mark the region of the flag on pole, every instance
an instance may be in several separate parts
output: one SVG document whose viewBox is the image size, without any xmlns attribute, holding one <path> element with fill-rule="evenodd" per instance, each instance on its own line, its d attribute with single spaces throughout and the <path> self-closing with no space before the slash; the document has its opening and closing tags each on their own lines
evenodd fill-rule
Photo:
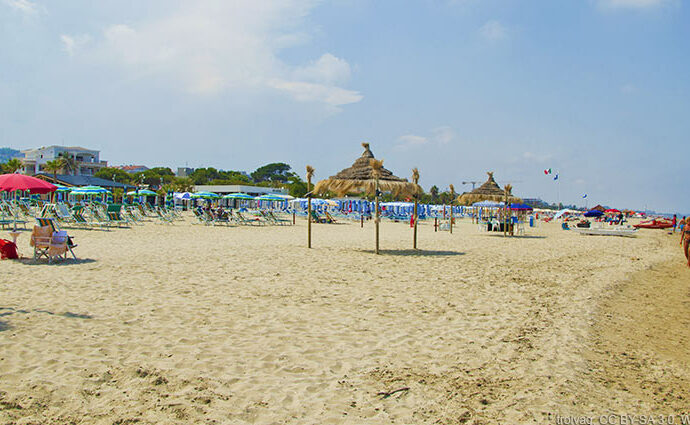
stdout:
<svg viewBox="0 0 690 425">
<path fill-rule="evenodd" d="M 544 172 L 545 175 L 548 175 L 552 173 L 552 169 L 550 167 L 549 169 L 545 169 Z"/>
</svg>

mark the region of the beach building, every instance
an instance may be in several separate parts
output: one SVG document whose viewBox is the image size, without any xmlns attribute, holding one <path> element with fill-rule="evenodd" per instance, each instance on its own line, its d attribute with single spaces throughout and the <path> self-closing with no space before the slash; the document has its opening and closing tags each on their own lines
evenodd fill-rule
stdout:
<svg viewBox="0 0 690 425">
<path fill-rule="evenodd" d="M 61 156 L 66 155 L 74 159 L 76 167 L 74 174 L 79 175 L 92 176 L 102 168 L 107 167 L 107 161 L 100 161 L 100 151 L 96 150 L 92 150 L 75 146 L 69 147 L 53 145 L 52 146 L 42 147 L 34 149 L 30 149 L 22 151 L 24 155 L 22 173 L 28 175 L 34 175 L 43 172 L 46 163 L 56 159 Z"/>
<path fill-rule="evenodd" d="M 70 187 L 93 186 L 99 186 L 110 190 L 117 188 L 126 190 L 135 189 L 136 187 L 134 186 L 92 176 L 82 175 L 70 175 L 58 174 L 55 176 L 49 173 L 39 173 L 34 176 L 52 183 Z"/>
<path fill-rule="evenodd" d="M 185 167 L 178 167 L 177 169 L 176 176 L 179 177 L 188 177 L 194 170 L 193 168 Z"/>
<path fill-rule="evenodd" d="M 223 195 L 233 193 L 245 193 L 256 196 L 267 194 L 284 195 L 288 195 L 288 190 L 284 188 L 266 187 L 243 185 L 197 185 L 193 187 L 195 192 L 211 192 Z"/>
</svg>

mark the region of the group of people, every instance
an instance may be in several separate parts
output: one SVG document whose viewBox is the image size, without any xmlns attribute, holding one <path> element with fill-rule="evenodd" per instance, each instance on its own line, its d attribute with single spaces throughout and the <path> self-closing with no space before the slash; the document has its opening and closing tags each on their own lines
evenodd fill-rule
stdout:
<svg viewBox="0 0 690 425">
<path fill-rule="evenodd" d="M 681 235 L 680 245 L 683 246 L 685 256 L 688 262 L 688 267 L 690 267 L 690 255 L 689 251 L 690 239 L 690 218 L 683 217 L 678 223 L 676 215 L 674 215 L 672 220 L 673 228 L 674 233 L 678 224 Z"/>
</svg>

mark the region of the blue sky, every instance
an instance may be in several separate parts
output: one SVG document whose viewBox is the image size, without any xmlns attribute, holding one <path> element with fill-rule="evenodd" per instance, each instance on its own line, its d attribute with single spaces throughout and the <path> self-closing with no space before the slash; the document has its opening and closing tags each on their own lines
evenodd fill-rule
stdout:
<svg viewBox="0 0 690 425">
<path fill-rule="evenodd" d="M 361 153 L 360 142 L 369 141 L 375 154 L 395 173 L 408 178 L 411 168 L 419 166 L 422 186 L 470 190 L 462 181 L 486 179 L 485 171 L 494 171 L 499 183 L 512 182 L 516 195 L 570 203 L 602 203 L 623 208 L 649 208 L 671 212 L 690 212 L 690 197 L 685 186 L 690 129 L 690 13 L 682 0 L 417 0 L 313 0 L 85 1 L 0 0 L 0 146 L 24 148 L 53 144 L 78 145 L 99 149 L 110 164 L 136 164 L 251 170 L 270 161 L 286 161 L 302 174 L 307 163 L 316 167 L 316 178 L 325 178 L 347 166 Z M 545 167 L 560 173 L 559 185 L 542 173 Z"/>
</svg>

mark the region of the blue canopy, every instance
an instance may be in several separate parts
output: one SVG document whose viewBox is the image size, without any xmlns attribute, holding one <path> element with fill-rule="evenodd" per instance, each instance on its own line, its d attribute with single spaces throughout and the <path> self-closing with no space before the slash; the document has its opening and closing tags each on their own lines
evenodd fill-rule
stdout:
<svg viewBox="0 0 690 425">
<path fill-rule="evenodd" d="M 584 215 L 586 217 L 598 217 L 604 214 L 602 212 L 598 210 L 589 210 L 591 211 L 587 211 Z"/>
<path fill-rule="evenodd" d="M 497 202 L 491 201 L 485 200 L 487 201 L 482 201 L 473 203 L 472 206 L 479 207 L 503 207 L 505 203 L 501 202 Z"/>
<path fill-rule="evenodd" d="M 520 203 L 511 203 L 510 205 L 510 209 L 513 210 L 523 210 L 525 211 L 532 210 L 534 209 L 530 206 L 526 204 Z"/>
</svg>

